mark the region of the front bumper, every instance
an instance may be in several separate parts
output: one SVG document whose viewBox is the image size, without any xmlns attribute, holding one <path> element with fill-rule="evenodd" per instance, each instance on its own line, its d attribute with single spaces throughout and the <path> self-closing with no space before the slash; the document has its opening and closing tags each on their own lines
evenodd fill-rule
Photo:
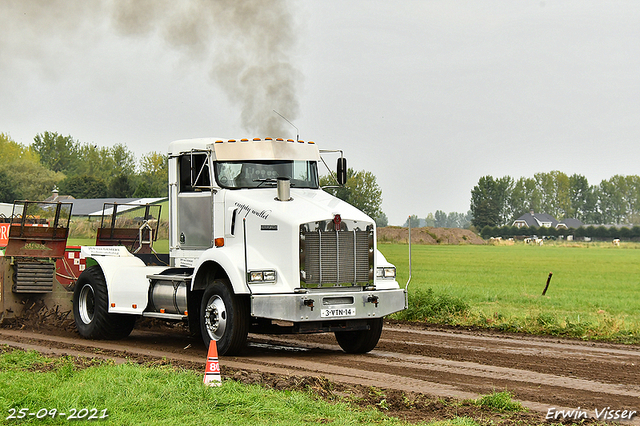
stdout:
<svg viewBox="0 0 640 426">
<path fill-rule="evenodd" d="M 378 318 L 406 309 L 407 305 L 406 291 L 402 289 L 391 289 L 393 290 L 353 291 L 345 291 L 333 292 L 327 291 L 289 294 L 263 294 L 251 296 L 251 312 L 254 317 L 288 321 L 296 323 L 303 322 L 341 320 L 352 320 Z"/>
</svg>

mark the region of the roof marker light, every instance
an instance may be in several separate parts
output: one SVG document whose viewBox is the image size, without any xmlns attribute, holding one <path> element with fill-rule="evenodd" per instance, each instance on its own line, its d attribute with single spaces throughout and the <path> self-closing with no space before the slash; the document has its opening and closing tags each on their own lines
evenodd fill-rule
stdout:
<svg viewBox="0 0 640 426">
<path fill-rule="evenodd" d="M 246 142 L 249 140 L 247 139 L 241 139 L 241 142 Z"/>
<path fill-rule="evenodd" d="M 258 138 L 254 138 L 253 141 L 259 141 L 262 139 Z"/>
<path fill-rule="evenodd" d="M 277 138 L 276 141 L 284 141 L 283 138 Z"/>
</svg>

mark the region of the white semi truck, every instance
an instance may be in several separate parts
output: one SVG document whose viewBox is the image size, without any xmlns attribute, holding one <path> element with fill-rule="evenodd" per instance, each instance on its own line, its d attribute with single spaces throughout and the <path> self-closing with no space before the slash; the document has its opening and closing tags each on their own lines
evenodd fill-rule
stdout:
<svg viewBox="0 0 640 426">
<path fill-rule="evenodd" d="M 361 211 L 322 190 L 319 185 L 318 164 L 322 160 L 316 143 L 272 138 L 246 140 L 205 138 L 171 142 L 169 150 L 169 261 L 167 266 L 150 266 L 122 245 L 83 247 L 82 251 L 87 260 L 87 267 L 75 284 L 73 303 L 76 326 L 82 336 L 93 339 L 116 339 L 128 336 L 139 316 L 188 322 L 191 332 L 201 335 L 206 346 L 213 338 L 221 355 L 237 354 L 245 346 L 248 333 L 303 333 L 334 332 L 341 349 L 352 354 L 371 351 L 378 342 L 383 326 L 383 317 L 406 308 L 407 296 L 396 280 L 395 269 L 376 248 L 376 223 Z M 340 154 L 337 177 L 342 185 L 346 178 L 346 160 Z"/>
</svg>

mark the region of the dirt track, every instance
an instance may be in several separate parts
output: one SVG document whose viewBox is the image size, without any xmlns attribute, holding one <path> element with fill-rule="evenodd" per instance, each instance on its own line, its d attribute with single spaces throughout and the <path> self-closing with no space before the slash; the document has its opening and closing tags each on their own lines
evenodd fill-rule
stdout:
<svg viewBox="0 0 640 426">
<path fill-rule="evenodd" d="M 591 419 L 595 411 L 607 407 L 640 411 L 640 347 L 514 335 L 504 335 L 473 331 L 445 330 L 399 324 L 386 324 L 378 348 L 366 355 L 347 355 L 342 352 L 331 335 L 283 336 L 266 336 L 250 335 L 250 343 L 243 356 L 221 358 L 222 367 L 235 371 L 269 373 L 282 377 L 322 376 L 332 382 L 354 385 L 374 386 L 385 389 L 463 399 L 498 391 L 508 390 L 543 419 L 550 407 L 587 411 Z M 181 330 L 163 327 L 149 329 L 137 328 L 129 338 L 119 341 L 89 341 L 78 338 L 75 333 L 63 330 L 42 332 L 8 329 L 0 329 L 0 343 L 48 353 L 106 357 L 122 361 L 127 359 L 166 360 L 194 368 L 204 369 L 206 350 L 199 340 L 191 339 Z M 631 424 L 640 424 L 638 415 Z"/>
</svg>

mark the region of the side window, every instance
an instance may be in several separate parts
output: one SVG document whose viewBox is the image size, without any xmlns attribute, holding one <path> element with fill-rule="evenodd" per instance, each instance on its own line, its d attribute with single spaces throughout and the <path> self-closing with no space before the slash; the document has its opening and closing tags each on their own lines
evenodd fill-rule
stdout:
<svg viewBox="0 0 640 426">
<path fill-rule="evenodd" d="M 203 153 L 193 153 L 191 154 L 182 155 L 179 160 L 180 172 L 180 192 L 209 191 L 211 183 L 209 166 L 208 162 L 207 155 Z"/>
</svg>

